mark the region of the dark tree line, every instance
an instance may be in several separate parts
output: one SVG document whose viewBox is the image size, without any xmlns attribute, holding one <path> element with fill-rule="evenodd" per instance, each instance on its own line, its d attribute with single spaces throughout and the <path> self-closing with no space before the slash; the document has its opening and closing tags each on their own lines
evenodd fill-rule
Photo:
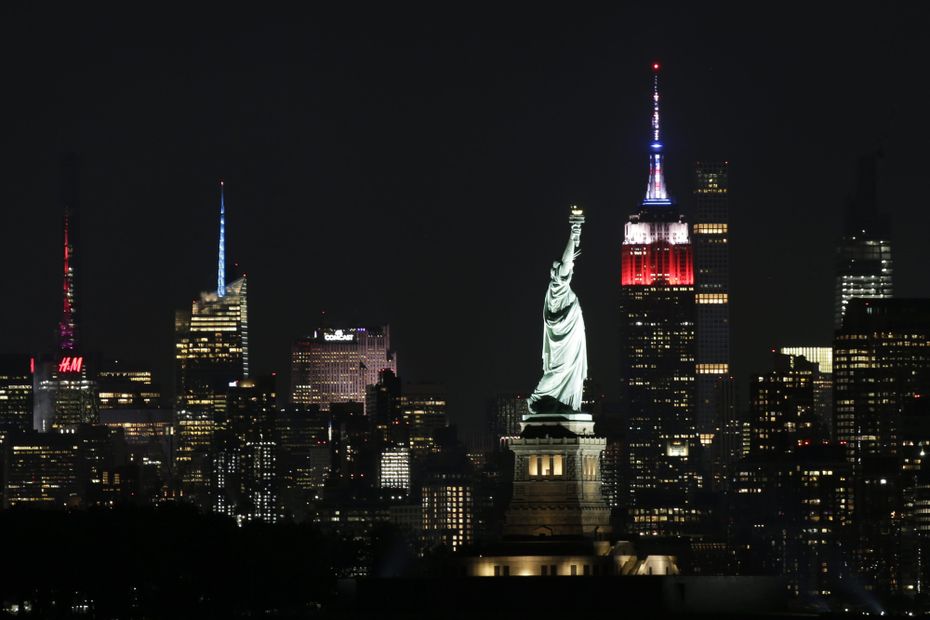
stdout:
<svg viewBox="0 0 930 620">
<path fill-rule="evenodd" d="M 323 533 L 311 524 L 248 524 L 241 528 L 228 518 L 200 513 L 188 506 L 174 505 L 151 508 L 126 508 L 63 512 L 28 509 L 14 509 L 0 512 L 0 536 L 4 542 L 3 576 L 0 580 L 0 596 L 4 609 L 27 603 L 35 617 L 68 616 L 86 606 L 91 617 L 151 617 L 273 615 L 307 615 L 335 598 L 338 577 L 348 575 L 360 556 L 359 542 Z"/>
</svg>

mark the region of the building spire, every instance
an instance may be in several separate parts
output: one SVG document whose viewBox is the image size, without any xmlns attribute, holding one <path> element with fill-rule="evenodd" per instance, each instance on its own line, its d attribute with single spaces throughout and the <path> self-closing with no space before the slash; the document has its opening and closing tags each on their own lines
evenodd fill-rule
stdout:
<svg viewBox="0 0 930 620">
<path fill-rule="evenodd" d="M 653 71 L 653 92 L 652 141 L 650 145 L 650 159 L 649 176 L 644 205 L 670 205 L 671 201 L 668 196 L 664 177 L 663 164 L 663 145 L 660 138 L 660 124 L 658 79 L 660 66 L 657 62 L 652 65 Z"/>
<path fill-rule="evenodd" d="M 63 299 L 62 316 L 59 326 L 59 350 L 64 351 L 74 351 L 77 343 L 74 298 L 74 266 L 72 261 L 73 253 L 73 243 L 70 235 L 71 221 L 71 208 L 66 205 L 64 219 L 63 268 Z"/>
<path fill-rule="evenodd" d="M 220 180 L 220 219 L 219 238 L 218 261 L 217 284 L 217 296 L 224 297 L 226 292 L 225 273 L 225 212 L 224 189 L 224 182 Z"/>
<path fill-rule="evenodd" d="M 61 318 L 58 328 L 58 344 L 60 352 L 74 352 L 78 345 L 78 319 L 77 315 L 75 282 L 76 268 L 75 243 L 77 236 L 77 169 L 78 165 L 76 155 L 68 154 L 61 159 L 61 198 L 64 209 L 63 218 L 63 267 L 62 310 Z"/>
</svg>

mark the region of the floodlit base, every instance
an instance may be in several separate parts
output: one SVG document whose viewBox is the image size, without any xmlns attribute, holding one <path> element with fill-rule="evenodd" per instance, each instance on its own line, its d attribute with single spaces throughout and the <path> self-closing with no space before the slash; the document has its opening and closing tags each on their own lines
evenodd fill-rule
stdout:
<svg viewBox="0 0 930 620">
<path fill-rule="evenodd" d="M 593 421 L 590 414 L 579 412 L 570 414 L 525 416 L 520 437 L 508 439 L 508 445 L 515 455 L 513 498 L 507 513 L 504 534 L 510 538 L 548 536 L 590 538 L 600 538 L 609 534 L 609 509 L 601 495 L 600 455 L 606 445 L 606 439 L 593 436 Z"/>
</svg>

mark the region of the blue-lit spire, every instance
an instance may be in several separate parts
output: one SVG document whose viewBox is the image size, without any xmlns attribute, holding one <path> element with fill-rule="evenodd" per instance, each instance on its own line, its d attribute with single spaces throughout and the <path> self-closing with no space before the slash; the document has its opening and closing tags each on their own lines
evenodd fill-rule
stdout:
<svg viewBox="0 0 930 620">
<path fill-rule="evenodd" d="M 221 192 L 220 199 L 220 217 L 219 240 L 218 262 L 217 283 L 217 295 L 221 297 L 225 296 L 226 289 L 225 276 L 225 213 L 224 190 L 224 182 L 221 180 L 220 185 Z"/>
<path fill-rule="evenodd" d="M 668 196 L 663 171 L 663 157 L 662 153 L 663 147 L 660 136 L 659 94 L 658 85 L 659 64 L 654 62 L 653 67 L 654 74 L 653 89 L 652 142 L 650 146 L 650 161 L 649 176 L 644 205 L 670 205 L 671 201 Z"/>
</svg>

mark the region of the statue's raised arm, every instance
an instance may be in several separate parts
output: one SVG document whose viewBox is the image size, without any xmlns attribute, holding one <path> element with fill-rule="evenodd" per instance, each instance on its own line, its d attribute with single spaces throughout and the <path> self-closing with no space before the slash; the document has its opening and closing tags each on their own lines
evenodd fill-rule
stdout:
<svg viewBox="0 0 930 620">
<path fill-rule="evenodd" d="M 554 262 L 550 271 L 550 282 L 546 293 L 543 313 L 544 323 L 543 345 L 542 349 L 543 375 L 537 387 L 528 400 L 531 414 L 552 414 L 580 412 L 583 386 L 587 373 L 586 344 L 584 322 L 579 302 L 570 285 L 573 273 L 575 260 L 580 254 L 581 225 L 584 221 L 583 212 L 576 207 L 572 207 L 570 236 L 560 260 Z"/>
</svg>

